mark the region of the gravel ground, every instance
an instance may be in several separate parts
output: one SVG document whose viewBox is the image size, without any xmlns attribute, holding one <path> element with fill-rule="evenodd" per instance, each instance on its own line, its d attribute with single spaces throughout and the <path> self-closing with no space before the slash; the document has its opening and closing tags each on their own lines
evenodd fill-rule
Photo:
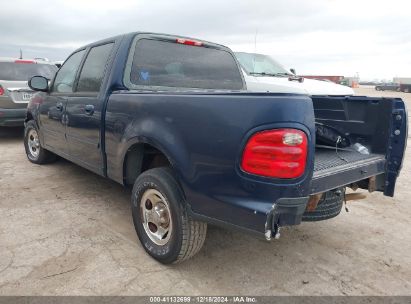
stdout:
<svg viewBox="0 0 411 304">
<path fill-rule="evenodd" d="M 349 202 L 349 213 L 343 212 L 334 219 L 317 223 L 305 223 L 296 227 L 284 229 L 280 241 L 266 242 L 241 233 L 209 226 L 208 236 L 204 247 L 195 258 L 177 266 L 164 266 L 151 259 L 139 244 L 132 222 L 129 204 L 130 193 L 119 185 L 63 160 L 50 165 L 36 166 L 27 161 L 22 144 L 21 129 L 1 129 L 0 141 L 0 295 L 230 295 L 411 295 L 411 186 L 411 148 L 407 151 L 405 164 L 397 184 L 396 195 L 394 199 L 371 193 L 365 200 Z M 382 96 L 399 96 L 411 102 L 411 94 L 392 92 L 377 92 L 370 88 L 359 88 L 356 94 Z"/>
</svg>

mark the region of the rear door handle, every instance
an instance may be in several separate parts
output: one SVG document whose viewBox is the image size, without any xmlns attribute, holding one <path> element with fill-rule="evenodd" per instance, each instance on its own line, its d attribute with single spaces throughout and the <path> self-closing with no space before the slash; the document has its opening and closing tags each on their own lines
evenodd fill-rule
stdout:
<svg viewBox="0 0 411 304">
<path fill-rule="evenodd" d="M 94 111 L 94 106 L 92 105 L 86 105 L 85 107 L 85 111 L 86 115 L 93 115 Z"/>
<path fill-rule="evenodd" d="M 60 111 L 64 110 L 63 109 L 63 103 L 57 103 L 56 105 L 56 109 Z"/>
</svg>

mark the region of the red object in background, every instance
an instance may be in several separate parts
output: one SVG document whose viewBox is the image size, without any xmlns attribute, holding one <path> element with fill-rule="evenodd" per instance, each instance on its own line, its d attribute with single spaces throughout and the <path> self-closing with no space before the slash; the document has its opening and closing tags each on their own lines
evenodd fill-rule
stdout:
<svg viewBox="0 0 411 304">
<path fill-rule="evenodd" d="M 248 141 L 244 150 L 241 163 L 241 167 L 245 172 L 266 177 L 281 178 L 296 178 L 303 175 L 306 167 L 307 151 L 307 135 L 302 131 L 294 129 L 274 129 L 255 133 Z"/>
<path fill-rule="evenodd" d="M 0 84 L 0 96 L 5 94 L 3 93 L 5 92 L 2 86 Z"/>
</svg>

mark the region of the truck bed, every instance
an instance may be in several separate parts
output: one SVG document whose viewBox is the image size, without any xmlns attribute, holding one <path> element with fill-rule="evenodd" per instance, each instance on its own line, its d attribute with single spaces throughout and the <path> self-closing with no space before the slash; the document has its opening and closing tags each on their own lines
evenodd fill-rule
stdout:
<svg viewBox="0 0 411 304">
<path fill-rule="evenodd" d="M 359 180 L 378 174 L 384 173 L 385 168 L 385 156 L 382 154 L 373 154 L 365 155 L 356 151 L 340 150 L 337 153 L 335 149 L 317 148 L 315 153 L 314 172 L 311 193 L 316 193 L 329 190 Z"/>
</svg>

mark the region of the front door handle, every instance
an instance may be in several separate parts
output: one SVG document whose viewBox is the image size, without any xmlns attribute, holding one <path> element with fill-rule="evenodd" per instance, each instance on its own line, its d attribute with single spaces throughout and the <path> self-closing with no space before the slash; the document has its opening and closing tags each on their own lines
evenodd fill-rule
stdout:
<svg viewBox="0 0 411 304">
<path fill-rule="evenodd" d="M 60 111 L 64 110 L 63 109 L 63 104 L 61 103 L 57 103 L 56 105 L 56 109 Z"/>
<path fill-rule="evenodd" d="M 85 111 L 86 115 L 93 115 L 94 111 L 94 106 L 92 105 L 86 105 L 85 107 Z"/>
</svg>

